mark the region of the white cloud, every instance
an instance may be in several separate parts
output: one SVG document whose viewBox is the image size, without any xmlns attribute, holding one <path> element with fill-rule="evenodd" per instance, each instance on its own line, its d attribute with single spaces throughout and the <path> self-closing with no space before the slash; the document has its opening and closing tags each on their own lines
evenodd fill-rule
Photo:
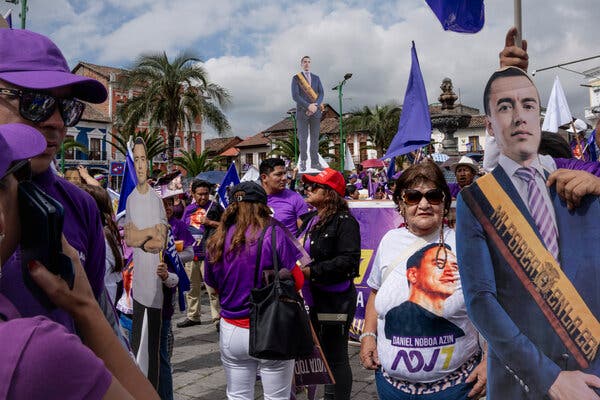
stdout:
<svg viewBox="0 0 600 400">
<path fill-rule="evenodd" d="M 31 25 L 52 37 L 72 62 L 86 56 L 86 61 L 118 66 L 129 65 L 142 51 L 165 51 L 172 56 L 184 49 L 192 49 L 202 56 L 211 54 L 205 65 L 212 80 L 229 89 L 233 96 L 233 104 L 227 111 L 235 134 L 241 136 L 252 135 L 278 121 L 293 104 L 290 93 L 290 78 L 299 68 L 299 58 L 307 53 L 313 59 L 313 70 L 322 78 L 327 100 L 337 108 L 337 95 L 330 90 L 348 71 L 355 74 L 344 88 L 344 110 L 391 101 L 402 102 L 410 68 L 410 42 L 415 41 L 430 103 L 435 102 L 440 92 L 439 85 L 444 77 L 450 77 L 464 104 L 482 108 L 481 99 L 483 87 L 488 76 L 498 65 L 498 54 L 504 44 L 504 34 L 512 22 L 512 2 L 486 1 L 486 25 L 479 34 L 469 35 L 443 31 L 437 19 L 422 0 L 375 1 L 371 0 L 338 2 L 318 1 L 309 4 L 292 2 L 224 0 L 211 2 L 186 0 L 133 0 L 125 3 L 116 0 L 82 2 L 30 0 Z M 598 54 L 594 33 L 600 13 L 593 0 L 573 0 L 568 3 L 532 0 L 523 3 L 524 36 L 529 40 L 530 70 Z M 535 80 L 545 104 L 555 75 L 559 75 L 573 112 L 580 117 L 589 100 L 587 89 L 578 86 L 586 81 L 579 75 L 557 69 L 537 74 Z M 599 65 L 600 59 L 570 66 L 579 71 Z"/>
</svg>

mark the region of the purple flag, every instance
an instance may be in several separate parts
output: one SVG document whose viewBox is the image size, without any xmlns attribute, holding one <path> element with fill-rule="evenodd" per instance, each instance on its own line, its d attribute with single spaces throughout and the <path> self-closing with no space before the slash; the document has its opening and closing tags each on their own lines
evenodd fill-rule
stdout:
<svg viewBox="0 0 600 400">
<path fill-rule="evenodd" d="M 399 128 L 383 158 L 390 158 L 396 156 L 402 155 L 421 148 L 429 144 L 431 139 L 431 123 L 425 87 L 419 64 L 415 45 L 413 40 L 411 49 L 412 59 L 412 64 L 399 123 Z"/>
<path fill-rule="evenodd" d="M 463 33 L 475 33 L 481 30 L 484 24 L 485 16 L 483 0 L 426 0 L 428 4 L 442 25 L 443 29 Z"/>
</svg>

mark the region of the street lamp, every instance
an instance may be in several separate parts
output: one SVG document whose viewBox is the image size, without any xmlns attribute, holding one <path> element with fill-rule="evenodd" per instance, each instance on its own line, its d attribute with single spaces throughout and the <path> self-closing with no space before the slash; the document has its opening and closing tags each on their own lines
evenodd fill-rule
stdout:
<svg viewBox="0 0 600 400">
<path fill-rule="evenodd" d="M 27 4 L 27 0 L 5 0 L 7 3 L 16 4 L 14 5 L 19 4 L 19 1 L 21 2 L 21 11 L 20 15 L 21 21 L 21 29 L 25 29 L 26 25 L 26 14 L 28 10 Z"/>
<path fill-rule="evenodd" d="M 293 141 L 294 139 L 294 161 L 297 165 L 298 160 L 298 156 L 297 141 L 298 143 L 297 136 L 297 131 L 296 112 L 296 108 L 293 108 L 289 110 L 288 109 L 287 113 L 291 118 L 293 122 L 294 136 Z"/>
<path fill-rule="evenodd" d="M 331 90 L 338 91 L 339 105 L 339 120 L 340 142 L 340 170 L 343 175 L 345 163 L 345 139 L 343 131 L 343 120 L 342 99 L 343 95 L 342 90 L 344 84 L 352 77 L 352 73 L 346 73 L 343 80 L 336 86 Z"/>
</svg>

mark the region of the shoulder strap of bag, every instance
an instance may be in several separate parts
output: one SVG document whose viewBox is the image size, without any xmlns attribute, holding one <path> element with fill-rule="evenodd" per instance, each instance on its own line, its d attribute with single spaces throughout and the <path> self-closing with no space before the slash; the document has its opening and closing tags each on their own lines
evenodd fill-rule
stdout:
<svg viewBox="0 0 600 400">
<path fill-rule="evenodd" d="M 427 245 L 429 242 L 421 237 L 417 237 L 415 241 L 410 245 L 396 258 L 389 264 L 383 275 L 381 285 L 387 278 L 399 265 L 402 260 L 407 258 L 421 248 Z"/>
<path fill-rule="evenodd" d="M 256 288 L 258 284 L 258 276 L 260 268 L 260 264 L 262 252 L 262 248 L 264 240 L 264 237 L 269 226 L 272 226 L 272 222 L 269 222 L 262 231 L 260 237 L 258 241 L 257 254 L 255 263 L 254 280 L 254 287 Z"/>
</svg>

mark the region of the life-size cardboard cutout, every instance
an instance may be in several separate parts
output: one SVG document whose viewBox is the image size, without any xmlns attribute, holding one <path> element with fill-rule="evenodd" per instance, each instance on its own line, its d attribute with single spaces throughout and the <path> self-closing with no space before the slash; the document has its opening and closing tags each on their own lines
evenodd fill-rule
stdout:
<svg viewBox="0 0 600 400">
<path fill-rule="evenodd" d="M 310 72 L 311 58 L 305 55 L 301 60 L 301 65 L 302 71 L 297 73 L 292 77 L 291 88 L 292 97 L 296 104 L 296 112 L 295 116 L 296 120 L 297 133 L 300 150 L 298 165 L 299 172 L 318 172 L 327 166 L 319 156 L 318 151 L 319 143 L 320 123 L 324 107 L 323 103 L 324 93 L 322 85 L 319 76 Z"/>
<path fill-rule="evenodd" d="M 165 246 L 167 229 L 167 222 L 165 210 L 161 199 L 155 191 L 147 183 L 148 163 L 145 144 L 139 137 L 134 143 L 133 151 L 135 170 L 138 182 L 136 187 L 127 198 L 126 213 L 125 236 L 126 243 L 133 248 L 133 258 L 134 270 L 132 287 L 133 307 L 132 346 L 139 366 L 153 385 L 157 388 L 159 369 L 159 351 L 161 322 L 161 309 L 163 305 L 163 297 L 162 282 L 156 271 L 161 260 L 159 255 Z"/>
<path fill-rule="evenodd" d="M 484 95 L 487 131 L 495 138 L 500 150 L 498 165 L 491 173 L 479 179 L 462 191 L 457 200 L 457 252 L 462 284 L 469 316 L 487 341 L 490 349 L 488 360 L 488 394 L 489 398 L 541 399 L 563 390 L 567 398 L 583 398 L 582 394 L 593 390 L 580 375 L 570 375 L 572 370 L 600 377 L 600 364 L 597 353 L 600 342 L 600 294 L 598 290 L 600 267 L 596 243 L 600 233 L 600 203 L 596 196 L 585 196 L 576 211 L 568 210 L 567 205 L 558 195 L 555 186 L 546 187 L 546 179 L 556 168 L 556 162 L 551 157 L 537 154 L 541 136 L 539 94 L 530 77 L 522 70 L 511 66 L 495 72 L 488 82 Z"/>
</svg>

